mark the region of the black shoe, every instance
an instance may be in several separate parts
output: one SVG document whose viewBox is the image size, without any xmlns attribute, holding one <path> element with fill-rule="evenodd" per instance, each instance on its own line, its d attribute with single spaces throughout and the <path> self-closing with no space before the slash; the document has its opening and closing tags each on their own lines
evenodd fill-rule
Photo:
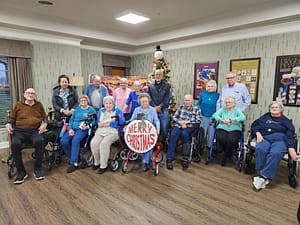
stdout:
<svg viewBox="0 0 300 225">
<path fill-rule="evenodd" d="M 168 160 L 166 161 L 167 167 L 167 169 L 172 170 L 173 168 L 172 160 Z"/>
<path fill-rule="evenodd" d="M 71 164 L 67 170 L 67 173 L 71 173 L 78 169 L 78 166 L 76 166 L 73 164 Z"/>
<path fill-rule="evenodd" d="M 183 158 L 181 161 L 181 164 L 183 169 L 187 169 L 189 166 L 189 160 L 187 158 Z"/>
<path fill-rule="evenodd" d="M 45 179 L 44 178 L 44 176 L 42 170 L 35 170 L 34 172 L 34 176 L 37 181 Z"/>
<path fill-rule="evenodd" d="M 226 166 L 226 161 L 227 161 L 225 156 L 223 156 L 221 160 L 221 166 Z"/>
<path fill-rule="evenodd" d="M 99 165 L 94 165 L 94 163 L 91 167 L 92 170 L 96 170 L 101 166 Z"/>
<path fill-rule="evenodd" d="M 102 174 L 105 173 L 108 167 L 104 168 L 100 168 L 99 167 L 98 174 Z"/>
<path fill-rule="evenodd" d="M 14 182 L 14 184 L 20 184 L 24 183 L 24 182 L 28 177 L 28 173 L 27 175 L 26 171 L 23 171 L 19 173 L 18 174 Z"/>
</svg>

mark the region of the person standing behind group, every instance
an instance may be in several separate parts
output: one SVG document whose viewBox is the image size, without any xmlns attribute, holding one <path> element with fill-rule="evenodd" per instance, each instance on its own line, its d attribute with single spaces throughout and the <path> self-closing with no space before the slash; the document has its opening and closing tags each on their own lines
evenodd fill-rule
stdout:
<svg viewBox="0 0 300 225">
<path fill-rule="evenodd" d="M 108 90 L 101 82 L 101 77 L 97 75 L 94 75 L 92 79 L 93 83 L 88 85 L 86 88 L 85 93 L 89 98 L 90 105 L 93 106 L 96 111 L 98 111 L 103 105 L 103 98 L 108 95 Z"/>
<path fill-rule="evenodd" d="M 236 106 L 235 98 L 231 96 L 225 97 L 225 102 L 226 106 L 220 109 L 211 116 L 218 122 L 216 135 L 217 147 L 223 149 L 218 149 L 219 152 L 224 152 L 221 162 L 221 166 L 225 166 L 227 162 L 233 163 L 233 155 L 237 149 L 239 140 L 241 135 L 242 126 L 241 122 L 245 121 L 246 118 L 241 109 Z"/>
<path fill-rule="evenodd" d="M 213 140 L 214 133 L 214 129 L 212 123 L 211 125 L 211 120 L 212 116 L 216 111 L 216 105 L 219 97 L 219 93 L 216 92 L 217 86 L 217 84 L 215 80 L 209 80 L 206 85 L 206 91 L 202 92 L 199 96 L 198 102 L 197 105 L 200 111 L 202 116 L 201 120 L 201 126 L 204 130 L 204 134 L 207 139 L 207 147 L 210 148 Z"/>
<path fill-rule="evenodd" d="M 138 96 L 139 98 L 140 93 L 144 93 L 143 89 L 142 91 L 141 89 L 141 85 L 139 81 L 135 81 L 134 80 L 133 85 L 134 90 L 130 92 L 129 96 L 124 106 L 122 111 L 125 112 L 126 112 L 127 108 L 131 105 L 130 117 L 130 119 L 136 107 L 140 106 L 140 105 L 138 101 Z"/>
<path fill-rule="evenodd" d="M 118 108 L 122 110 L 128 98 L 131 91 L 130 87 L 129 89 L 128 86 L 128 82 L 126 78 L 121 78 L 120 81 L 120 87 L 117 88 L 113 91 L 114 103 Z M 130 107 L 129 107 L 123 112 L 126 120 L 129 120 L 130 118 Z"/>
<path fill-rule="evenodd" d="M 157 69 L 156 71 L 155 69 L 155 81 L 149 84 L 148 91 L 150 96 L 151 102 L 150 100 L 150 105 L 155 108 L 158 115 L 158 117 L 160 121 L 160 126 L 163 140 L 165 141 L 167 138 L 168 131 L 169 125 L 169 112 L 170 90 L 170 85 L 166 81 L 162 80 L 163 76 L 163 72 L 161 69 Z M 168 144 L 164 143 L 164 147 L 166 148 Z"/>
<path fill-rule="evenodd" d="M 79 106 L 75 108 L 75 109 L 69 121 L 68 128 L 68 130 L 61 139 L 60 143 L 63 150 L 66 154 L 70 160 L 70 165 L 68 169 L 67 168 L 67 173 L 71 173 L 78 169 L 78 160 L 80 149 L 80 143 L 88 134 L 88 127 L 86 126 L 82 126 L 82 122 L 86 119 L 88 119 L 89 115 L 96 114 L 96 112 L 94 108 L 88 104 L 88 96 L 84 95 L 83 95 L 79 97 Z"/>
<path fill-rule="evenodd" d="M 240 83 L 237 82 L 237 75 L 233 72 L 228 72 L 226 76 L 227 84 L 222 87 L 219 98 L 217 102 L 217 110 L 225 106 L 226 105 L 225 101 L 226 97 L 231 96 L 235 98 L 236 106 L 236 107 L 240 108 L 243 112 L 248 108 L 251 103 L 251 97 L 246 86 L 244 84 Z"/>
<path fill-rule="evenodd" d="M 54 108 L 55 112 L 54 115 L 54 119 L 59 121 L 63 118 L 61 117 L 65 117 L 69 118 L 72 114 L 75 109 L 78 105 L 78 95 L 76 89 L 69 85 L 70 81 L 69 82 L 69 77 L 66 75 L 60 75 L 58 78 L 58 83 L 59 85 L 54 88 L 53 89 L 52 104 Z"/>
</svg>

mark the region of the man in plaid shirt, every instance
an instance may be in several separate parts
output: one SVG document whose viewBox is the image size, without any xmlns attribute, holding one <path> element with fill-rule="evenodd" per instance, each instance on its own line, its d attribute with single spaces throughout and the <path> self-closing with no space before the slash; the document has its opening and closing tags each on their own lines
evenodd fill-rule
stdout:
<svg viewBox="0 0 300 225">
<path fill-rule="evenodd" d="M 184 103 L 179 106 L 172 119 L 175 125 L 173 127 L 169 140 L 167 155 L 166 157 L 167 169 L 173 169 L 173 165 L 172 162 L 174 159 L 175 151 L 179 137 L 181 137 L 183 144 L 190 143 L 191 141 L 191 136 L 195 129 L 195 125 L 200 123 L 201 122 L 200 117 L 200 112 L 198 108 L 193 103 L 193 99 L 192 95 L 187 94 L 184 98 Z"/>
</svg>

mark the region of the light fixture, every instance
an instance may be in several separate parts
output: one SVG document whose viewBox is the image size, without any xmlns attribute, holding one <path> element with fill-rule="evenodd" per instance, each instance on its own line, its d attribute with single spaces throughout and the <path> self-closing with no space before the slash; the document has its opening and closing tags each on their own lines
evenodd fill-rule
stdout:
<svg viewBox="0 0 300 225">
<path fill-rule="evenodd" d="M 78 76 L 72 75 L 74 76 L 69 76 L 70 84 L 72 86 L 78 87 L 83 86 L 84 86 L 84 80 L 83 76 Z"/>
<path fill-rule="evenodd" d="M 135 24 L 142 23 L 142 22 L 150 20 L 149 18 L 142 16 L 132 12 L 130 12 L 122 16 L 116 18 L 116 20 L 122 21 L 125 22 L 132 24 Z"/>
<path fill-rule="evenodd" d="M 39 4 L 46 5 L 53 5 L 55 4 L 51 2 L 46 0 L 41 0 L 37 1 Z"/>
</svg>

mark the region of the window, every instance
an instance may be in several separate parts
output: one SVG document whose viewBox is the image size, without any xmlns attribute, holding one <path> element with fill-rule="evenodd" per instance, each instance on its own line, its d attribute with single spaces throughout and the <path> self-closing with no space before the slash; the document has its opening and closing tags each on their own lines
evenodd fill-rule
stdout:
<svg viewBox="0 0 300 225">
<path fill-rule="evenodd" d="M 9 84 L 8 69 L 8 57 L 2 56 L 0 56 L 0 125 L 2 125 L 6 124 L 7 118 L 7 110 L 10 110 L 11 106 L 11 100 Z"/>
</svg>

